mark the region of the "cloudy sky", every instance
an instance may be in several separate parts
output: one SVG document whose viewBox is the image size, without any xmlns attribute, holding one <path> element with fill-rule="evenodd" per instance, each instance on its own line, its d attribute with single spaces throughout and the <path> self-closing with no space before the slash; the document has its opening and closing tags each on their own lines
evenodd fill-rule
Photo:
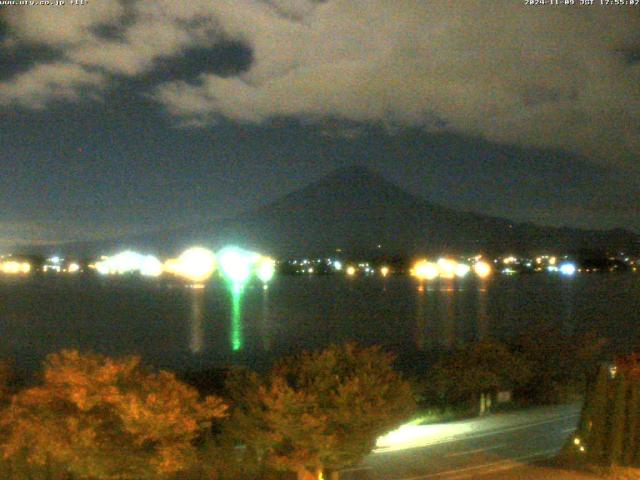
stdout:
<svg viewBox="0 0 640 480">
<path fill-rule="evenodd" d="M 355 163 L 367 165 L 416 194 L 443 205 L 545 224 L 601 228 L 620 226 L 640 231 L 640 6 L 546 6 L 526 6 L 524 0 L 145 0 L 88 0 L 85 6 L 66 1 L 64 5 L 0 5 L 0 247 L 17 242 L 45 242 L 101 237 L 227 216 L 268 202 L 335 169 Z"/>
</svg>

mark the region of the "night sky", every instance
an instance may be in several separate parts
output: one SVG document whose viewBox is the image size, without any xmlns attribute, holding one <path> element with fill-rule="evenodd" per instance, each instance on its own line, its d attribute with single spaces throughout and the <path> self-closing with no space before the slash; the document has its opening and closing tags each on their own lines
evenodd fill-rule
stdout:
<svg viewBox="0 0 640 480">
<path fill-rule="evenodd" d="M 640 6 L 548 6 L 526 6 L 523 0 L 314 0 L 152 0 L 91 0 L 77 7 L 68 0 L 64 6 L 0 6 L 0 249 L 19 243 L 42 243 L 106 237 L 217 219 L 258 207 L 341 167 L 356 164 L 368 166 L 409 191 L 443 205 L 547 225 L 599 228 L 625 227 L 640 233 Z"/>
</svg>

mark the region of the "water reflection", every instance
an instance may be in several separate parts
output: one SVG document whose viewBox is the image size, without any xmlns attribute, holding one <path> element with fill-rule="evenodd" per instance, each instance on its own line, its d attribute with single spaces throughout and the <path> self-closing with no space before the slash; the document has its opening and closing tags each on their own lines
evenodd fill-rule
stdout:
<svg viewBox="0 0 640 480">
<path fill-rule="evenodd" d="M 426 331 L 425 298 L 425 290 L 422 284 L 417 288 L 416 299 L 416 316 L 415 339 L 415 343 L 418 350 L 424 350 L 425 348 Z"/>
<path fill-rule="evenodd" d="M 463 283 L 455 279 L 446 279 L 435 282 L 422 284 L 415 286 L 413 313 L 414 322 L 413 329 L 413 342 L 418 351 L 436 347 L 452 348 L 459 344 L 469 341 L 485 339 L 491 335 L 491 325 L 488 308 L 488 302 L 489 282 L 483 281 L 471 284 Z"/>
<path fill-rule="evenodd" d="M 574 334 L 576 329 L 574 312 L 575 300 L 575 292 L 574 283 L 575 279 L 571 277 L 562 279 L 562 284 L 560 289 L 562 306 L 562 318 L 561 324 L 563 325 L 564 333 L 568 335 Z"/>
<path fill-rule="evenodd" d="M 477 330 L 476 339 L 480 341 L 485 340 L 489 334 L 489 320 L 487 308 L 488 306 L 488 288 L 485 281 L 482 281 L 477 287 Z"/>
<path fill-rule="evenodd" d="M 456 290 L 454 287 L 453 280 L 447 280 L 446 283 L 441 285 L 439 291 L 443 306 L 443 310 L 440 315 L 442 323 L 441 339 L 444 347 L 451 348 L 455 345 L 456 335 L 455 314 L 454 307 L 454 297 L 456 294 Z"/>
<path fill-rule="evenodd" d="M 204 335 L 203 320 L 205 309 L 205 302 L 204 289 L 191 289 L 190 292 L 191 310 L 190 321 L 190 332 L 189 349 L 194 354 L 200 353 L 204 347 Z"/>
<path fill-rule="evenodd" d="M 262 298 L 262 308 L 261 335 L 262 339 L 263 347 L 266 352 L 270 351 L 272 347 L 273 338 L 270 317 L 269 290 L 266 285 L 263 289 Z"/>
<path fill-rule="evenodd" d="M 231 330 L 230 335 L 230 341 L 232 350 L 235 351 L 242 349 L 243 345 L 242 318 L 242 311 L 241 307 L 244 290 L 244 286 L 240 284 L 235 284 L 231 287 L 232 299 Z"/>
<path fill-rule="evenodd" d="M 252 362 L 260 353 L 266 360 L 276 352 L 321 348 L 331 343 L 353 341 L 378 344 L 399 354 L 452 343 L 452 335 L 459 342 L 495 337 L 499 339 L 512 338 L 550 325 L 567 334 L 592 331 L 610 342 L 610 350 L 633 350 L 640 327 L 640 275 L 587 275 L 570 278 L 542 275 L 495 276 L 482 281 L 474 278 L 455 281 L 456 292 L 440 291 L 445 282 L 425 282 L 424 296 L 419 296 L 416 279 L 390 276 L 387 280 L 387 293 L 382 295 L 383 281 L 372 278 L 285 277 L 265 295 L 257 288 L 238 291 L 232 303 L 232 285 L 210 284 L 203 290 L 149 288 L 148 284 L 130 282 L 131 288 L 122 284 L 74 278 L 57 280 L 34 278 L 26 284 L 0 278 L 0 355 L 16 357 L 28 369 L 35 369 L 46 354 L 65 348 L 79 347 L 117 355 L 123 352 L 137 352 L 150 362 L 161 361 L 163 365 L 184 368 L 184 352 L 194 352 L 194 365 L 227 364 L 234 345 L 237 350 L 234 360 Z"/>
</svg>

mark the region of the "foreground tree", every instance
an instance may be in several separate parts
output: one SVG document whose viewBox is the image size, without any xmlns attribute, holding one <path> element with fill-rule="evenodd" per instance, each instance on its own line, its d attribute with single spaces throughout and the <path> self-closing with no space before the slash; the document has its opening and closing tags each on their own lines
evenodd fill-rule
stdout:
<svg viewBox="0 0 640 480">
<path fill-rule="evenodd" d="M 41 385 L 24 390 L 14 396 L 10 405 L 0 415 L 0 450 L 5 458 L 21 457 L 25 453 L 29 462 L 38 465 L 53 464 L 62 465 L 70 473 L 79 478 L 94 479 L 153 478 L 185 469 L 196 456 L 194 442 L 210 428 L 211 419 L 223 417 L 226 408 L 220 399 L 208 397 L 201 401 L 196 390 L 178 381 L 172 373 L 165 372 L 153 373 L 144 369 L 137 357 L 113 359 L 100 355 L 79 353 L 75 351 L 64 351 L 47 356 L 44 366 L 44 377 Z"/>
<path fill-rule="evenodd" d="M 621 466 L 639 468 L 640 463 L 640 359 L 636 354 L 618 358 L 613 366 L 603 365 L 587 393 L 577 430 L 565 449 L 565 453 L 586 463 L 609 467 Z"/>
<path fill-rule="evenodd" d="M 557 327 L 542 326 L 519 337 L 515 342 L 514 348 L 522 354 L 531 367 L 532 375 L 523 392 L 523 396 L 537 403 L 553 403 L 575 401 L 585 390 L 588 379 L 593 378 L 603 357 L 604 348 L 606 341 L 594 333 L 590 332 L 572 335 L 566 335 Z"/>
<path fill-rule="evenodd" d="M 393 357 L 377 348 L 360 348 L 352 344 L 344 346 L 332 346 L 320 352 L 303 354 L 278 362 L 264 380 L 253 374 L 245 372 L 239 382 L 236 378 L 231 389 L 237 403 L 229 423 L 236 437 L 246 445 L 258 461 L 278 470 L 296 471 L 299 479 L 322 478 L 326 469 L 332 471 L 332 477 L 337 478 L 337 470 L 357 463 L 374 448 L 376 439 L 408 418 L 413 411 L 414 401 L 410 386 L 392 369 Z"/>
<path fill-rule="evenodd" d="M 11 390 L 11 385 L 13 378 L 13 373 L 10 362 L 4 360 L 0 360 L 0 407 L 6 402 L 9 397 L 9 394 Z"/>
<path fill-rule="evenodd" d="M 435 364 L 431 371 L 431 377 L 435 388 L 440 396 L 442 403 L 449 406 L 469 403 L 475 406 L 480 406 L 481 414 L 484 403 L 480 401 L 488 396 L 493 396 L 498 390 L 515 388 L 526 383 L 531 376 L 529 364 L 520 356 L 513 353 L 503 344 L 496 341 L 484 341 L 455 350 Z"/>
</svg>

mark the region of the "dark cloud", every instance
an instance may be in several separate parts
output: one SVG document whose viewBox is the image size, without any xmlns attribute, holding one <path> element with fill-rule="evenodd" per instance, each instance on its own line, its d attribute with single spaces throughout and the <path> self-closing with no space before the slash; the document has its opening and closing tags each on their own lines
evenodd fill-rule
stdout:
<svg viewBox="0 0 640 480">
<path fill-rule="evenodd" d="M 7 225 L 26 225 L 25 218 L 46 224 L 87 225 L 86 235 L 100 235 L 115 225 L 135 227 L 230 215 L 259 205 L 337 168 L 354 163 L 367 163 L 415 193 L 445 205 L 547 224 L 604 227 L 620 225 L 638 228 L 640 124 L 640 9 L 587 7 L 534 9 L 512 0 L 431 0 L 253 0 L 131 1 L 102 0 L 83 7 L 1 9 L 0 18 L 0 129 L 5 133 L 0 158 L 0 193 Z M 70 235 L 58 229 L 47 238 L 82 234 L 82 228 L 69 229 Z"/>
</svg>

